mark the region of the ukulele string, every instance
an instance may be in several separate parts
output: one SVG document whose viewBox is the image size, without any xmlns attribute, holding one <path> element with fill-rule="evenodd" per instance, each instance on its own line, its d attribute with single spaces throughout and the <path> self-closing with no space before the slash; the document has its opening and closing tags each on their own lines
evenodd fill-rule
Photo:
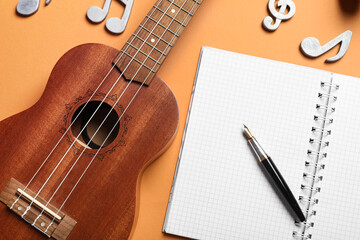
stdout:
<svg viewBox="0 0 360 240">
<path fill-rule="evenodd" d="M 130 101 L 127 106 L 124 110 L 122 114 L 112 128 L 106 137 L 97 151 L 94 155 L 77 181 L 58 210 L 56 214 L 57 215 L 61 210 L 85 174 L 98 154 L 109 137 L 116 127 L 116 126 L 120 121 L 123 116 L 139 92 L 150 75 L 152 71 L 150 71 Z M 44 207 L 48 206 L 48 205 L 58 190 L 61 186 L 65 179 L 69 174 L 83 153 L 86 149 L 85 147 L 83 151 L 81 154 L 68 172 L 67 174 L 62 181 Z M 176 32 L 177 35 L 182 26 L 186 21 L 190 15 L 191 14 L 187 14 L 181 25 L 179 27 Z M 55 217 L 54 216 L 51 222 L 47 227 L 45 231 L 45 234 L 49 228 L 53 223 L 55 219 Z M 188 12 L 191 13 L 194 9 L 194 7 L 198 4 L 198 0 L 194 0 L 195 2 L 190 11 Z M 170 23 L 161 37 L 164 35 L 177 15 L 175 15 L 175 16 Z M 100 129 L 102 124 L 104 124 L 104 123 L 106 119 L 109 114 L 108 114 L 102 122 L 100 126 L 98 128 L 96 132 Z M 185 0 L 183 4 L 180 8 L 179 13 L 181 11 L 186 2 Z M 170 42 L 174 40 L 175 36 L 174 34 Z M 170 45 L 168 43 L 165 50 L 165 52 Z M 155 46 L 159 43 L 160 39 L 159 39 Z M 43 214 L 44 208 L 41 213 L 39 214 Z M 142 64 L 142 65 L 145 63 L 146 59 L 145 60 Z M 161 56 L 160 56 L 158 60 L 160 60 Z M 155 64 L 152 69 L 153 70 L 155 66 Z M 135 77 L 137 73 L 136 73 L 133 78 Z M 116 105 L 115 103 L 113 107 Z M 37 219 L 39 218 L 38 216 Z M 36 219 L 34 222 L 35 223 Z"/>
<path fill-rule="evenodd" d="M 45 164 L 48 160 L 61 141 L 66 135 L 66 134 L 71 128 L 74 123 L 94 96 L 98 90 L 102 85 L 108 77 L 117 64 L 131 45 L 131 43 L 135 40 L 136 36 L 140 33 L 141 28 L 140 27 L 135 35 L 135 36 L 127 46 L 120 56 L 112 66 L 112 67 L 106 75 L 85 104 L 66 130 L 48 155 L 38 169 L 24 188 L 23 191 L 25 191 L 34 179 Z M 122 77 L 125 72 L 125 71 L 132 62 L 134 58 L 132 58 L 124 70 L 119 77 L 118 80 Z M 18 197 L 13 203 L 10 208 L 11 210 L 17 202 L 18 202 L 22 195 L 21 192 Z M 104 98 L 103 100 L 95 111 L 94 115 L 98 110 L 108 95 L 108 93 Z M 163 0 L 160 0 L 157 5 L 156 7 L 157 7 L 161 4 Z M 155 7 L 154 7 L 150 15 L 152 15 L 156 9 Z M 149 19 L 146 19 L 144 23 L 145 25 Z M 117 84 L 117 80 L 113 86 Z M 92 115 L 89 121 L 91 120 L 93 116 Z M 128 86 L 130 83 L 129 81 Z M 136 56 L 137 52 L 135 55 Z M 81 134 L 82 130 L 80 133 Z M 77 137 L 75 140 L 76 141 Z"/>
<path fill-rule="evenodd" d="M 42 186 L 38 191 L 28 207 L 27 207 L 22 215 L 23 218 L 31 208 L 33 203 L 43 189 L 46 185 L 57 169 L 65 158 L 65 157 L 70 151 L 73 146 L 74 145 L 81 134 L 85 129 L 97 112 L 101 105 L 99 105 L 82 129 L 60 160 L 55 167 L 47 179 Z M 156 24 L 150 32 L 149 36 L 147 37 L 131 60 L 127 66 L 123 71 L 123 72 L 118 78 L 104 98 L 101 103 L 102 104 L 121 78 L 128 68 L 133 60 L 139 52 L 153 32 L 158 24 Z M 133 78 L 127 85 L 126 87 L 121 94 L 118 100 L 122 97 L 125 92 L 132 82 Z M 140 68 L 144 65 L 143 64 L 139 67 L 138 71 L 142 69 Z M 171 4 L 170 4 L 166 10 L 167 12 L 171 5 Z M 113 110 L 113 108 L 116 104 L 115 102 L 115 104 L 111 109 L 109 113 Z M 159 21 L 160 23 L 161 19 L 165 16 L 165 12 L 164 14 Z M 86 146 L 90 143 L 92 139 L 91 139 L 87 145 Z M 173 3 L 175 1 L 174 0 L 171 2 Z M 148 57 L 144 60 L 145 61 L 146 61 Z M 166 33 L 166 29 L 164 33 Z M 158 41 L 160 40 L 162 35 Z M 152 50 L 151 52 L 148 54 L 151 54 Z M 95 136 L 94 134 L 93 137 Z"/>
<path fill-rule="evenodd" d="M 134 78 L 144 65 L 146 61 L 151 53 L 156 47 L 157 45 L 173 22 L 178 14 L 181 10 L 183 6 L 182 5 L 178 12 L 171 21 L 170 23 L 158 40 L 156 44 L 154 46 L 149 54 L 139 68 L 133 78 L 128 84 L 121 95 L 116 102 L 112 107 L 106 117 L 98 128 L 97 130 L 93 136 L 89 141 L 86 146 L 88 146 L 107 118 L 110 114 L 114 107 L 118 102 Z M 24 217 L 31 208 L 31 207 L 33 203 L 40 193 L 52 176 L 65 157 L 72 147 L 81 133 L 87 126 L 91 120 L 91 117 L 88 122 L 85 125 L 75 140 L 68 149 L 65 154 L 59 162 L 48 178 L 40 189 L 22 215 Z M 158 24 L 156 24 L 145 40 L 140 47 L 139 51 L 140 50 L 147 40 L 151 35 L 151 34 L 155 29 Z M 158 22 L 160 22 L 163 17 L 164 17 L 166 12 L 168 11 L 171 6 L 171 3 L 167 8 L 162 16 L 159 20 Z M 119 80 L 121 76 L 120 76 L 116 82 L 110 90 L 107 95 L 108 96 L 116 84 Z M 82 155 L 86 149 L 85 147 L 84 149 L 76 161 L 77 162 Z M 146 81 L 146 79 L 142 84 L 140 88 L 141 88 Z M 182 28 L 180 24 L 178 31 Z M 185 5 L 186 1 L 184 1 L 183 5 Z M 97 110 L 96 110 L 92 117 L 94 116 Z M 173 40 L 175 36 L 175 34 L 172 39 Z M 149 72 L 149 76 L 150 74 L 152 72 Z M 155 65 L 154 66 L 152 70 L 154 69 Z M 103 101 L 105 100 L 106 96 L 105 97 Z M 135 58 L 135 54 L 133 58 Z M 122 72 L 125 72 L 126 68 L 125 70 Z M 34 221 L 33 226 L 35 223 Z M 173 0 L 172 3 L 174 2 Z M 169 46 L 168 44 L 167 47 Z"/>
</svg>

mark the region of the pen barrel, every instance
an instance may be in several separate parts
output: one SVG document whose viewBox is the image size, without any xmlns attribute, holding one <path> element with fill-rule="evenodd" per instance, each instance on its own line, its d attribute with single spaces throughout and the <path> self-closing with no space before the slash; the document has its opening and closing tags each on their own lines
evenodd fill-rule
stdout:
<svg viewBox="0 0 360 240">
<path fill-rule="evenodd" d="M 266 153 L 265 151 L 258 142 L 255 138 L 252 138 L 248 140 L 249 143 L 256 155 L 259 160 L 259 161 L 263 161 L 265 159 L 269 157 Z"/>
<path fill-rule="evenodd" d="M 298 218 L 301 222 L 305 221 L 306 219 L 298 203 L 287 184 L 279 171 L 275 165 L 270 157 L 268 157 L 262 161 L 261 162 L 263 166 L 266 170 L 269 175 L 272 179 L 276 186 L 288 203 Z"/>
</svg>

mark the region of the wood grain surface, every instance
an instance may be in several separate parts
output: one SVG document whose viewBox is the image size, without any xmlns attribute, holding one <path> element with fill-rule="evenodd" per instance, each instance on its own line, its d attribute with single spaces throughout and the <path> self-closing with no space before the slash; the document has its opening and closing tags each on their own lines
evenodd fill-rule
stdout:
<svg viewBox="0 0 360 240">
<path fill-rule="evenodd" d="M 155 77 L 150 86 L 141 88 L 138 95 L 125 113 L 128 104 L 141 85 L 137 83 L 131 83 L 115 107 L 118 116 L 122 116 L 119 133 L 112 143 L 101 150 L 62 210 L 78 223 L 67 239 L 128 239 L 135 216 L 138 178 L 145 167 L 169 146 L 178 126 L 178 105 L 172 92 L 160 78 Z M 24 185 L 29 181 L 70 124 L 75 110 L 89 100 L 90 93 L 95 90 L 112 66 L 111 62 L 119 51 L 101 44 L 85 44 L 72 49 L 61 58 L 53 70 L 43 95 L 35 105 L 27 110 L 0 122 L 1 139 L 0 144 L 0 189 L 4 188 L 10 178 L 14 178 Z M 77 141 L 68 154 L 64 155 L 75 139 L 73 133 L 69 131 L 29 186 L 36 193 L 62 158 L 63 160 L 39 195 L 44 199 L 49 199 L 83 149 Z M 0 219 L 4 224 L 0 224 L 1 239 L 30 239 L 46 237 L 32 227 L 7 208 L 4 204 L 0 204 Z M 59 208 L 95 154 L 96 149 L 87 149 L 50 204 Z M 92 99 L 101 100 L 121 74 L 114 68 Z M 112 106 L 129 83 L 122 78 L 106 99 L 106 103 Z"/>
</svg>

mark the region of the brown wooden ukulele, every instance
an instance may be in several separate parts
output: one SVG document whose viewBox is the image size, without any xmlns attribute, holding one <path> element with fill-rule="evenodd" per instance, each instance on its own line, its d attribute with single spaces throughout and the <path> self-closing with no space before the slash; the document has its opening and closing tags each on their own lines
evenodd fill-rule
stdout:
<svg viewBox="0 0 360 240">
<path fill-rule="evenodd" d="M 203 0 L 158 0 L 154 6 L 120 52 L 113 48 L 99 44 L 86 44 L 76 47 L 69 51 L 58 61 L 51 74 L 45 90 L 39 101 L 29 109 L 0 122 L 0 233 L 0 239 L 40 239 L 50 237 L 57 239 L 127 239 L 131 231 L 135 215 L 137 191 L 139 177 L 146 166 L 164 152 L 174 137 L 178 124 L 179 115 L 177 102 L 171 90 L 156 74 L 162 63 Z"/>
</svg>

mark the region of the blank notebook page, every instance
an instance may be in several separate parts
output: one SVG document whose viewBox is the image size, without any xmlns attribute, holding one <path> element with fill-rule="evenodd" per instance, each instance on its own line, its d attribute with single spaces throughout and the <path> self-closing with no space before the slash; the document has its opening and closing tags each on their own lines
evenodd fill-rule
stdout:
<svg viewBox="0 0 360 240">
<path fill-rule="evenodd" d="M 321 90 L 320 81 L 329 81 L 331 73 L 323 71 L 265 59 L 204 47 L 202 51 L 189 112 L 169 203 L 163 231 L 172 234 L 198 239 L 292 239 L 292 232 L 300 230 L 294 223 L 294 218 L 266 176 L 243 134 L 243 123 L 247 125 L 259 142 L 271 157 L 292 190 L 296 198 L 302 194 L 300 187 L 303 181 L 304 163 L 308 159 L 309 139 L 314 121 L 313 117 L 316 112 L 315 105 L 319 101 L 317 93 Z"/>
</svg>

